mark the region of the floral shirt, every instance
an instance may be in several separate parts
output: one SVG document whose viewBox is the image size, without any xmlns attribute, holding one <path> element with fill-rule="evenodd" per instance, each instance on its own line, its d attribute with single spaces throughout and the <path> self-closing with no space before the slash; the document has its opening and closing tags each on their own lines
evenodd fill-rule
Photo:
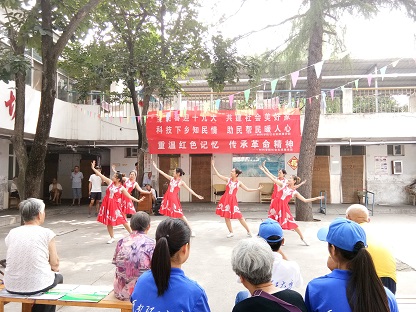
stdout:
<svg viewBox="0 0 416 312">
<path fill-rule="evenodd" d="M 150 269 L 151 265 L 151 261 L 155 246 L 155 240 L 149 237 L 144 232 L 133 231 L 130 235 L 120 240 L 117 244 L 112 263 L 116 265 L 114 284 L 114 293 L 116 298 L 120 300 L 130 300 L 130 296 L 135 286 L 137 280 L 142 273 Z"/>
</svg>

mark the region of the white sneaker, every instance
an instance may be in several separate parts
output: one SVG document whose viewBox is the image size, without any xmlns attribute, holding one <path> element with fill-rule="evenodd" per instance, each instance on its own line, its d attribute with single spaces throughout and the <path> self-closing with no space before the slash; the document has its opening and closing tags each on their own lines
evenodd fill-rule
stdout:
<svg viewBox="0 0 416 312">
<path fill-rule="evenodd" d="M 251 232 L 247 232 L 247 236 L 250 237 L 252 237 L 253 236 Z"/>
<path fill-rule="evenodd" d="M 196 235 L 194 231 L 191 232 L 191 237 L 196 237 Z"/>
<path fill-rule="evenodd" d="M 227 238 L 230 238 L 234 236 L 234 234 L 235 233 L 231 232 L 227 235 Z"/>
<path fill-rule="evenodd" d="M 113 236 L 111 239 L 107 241 L 107 244 L 112 244 L 115 240 L 115 239 Z"/>
</svg>

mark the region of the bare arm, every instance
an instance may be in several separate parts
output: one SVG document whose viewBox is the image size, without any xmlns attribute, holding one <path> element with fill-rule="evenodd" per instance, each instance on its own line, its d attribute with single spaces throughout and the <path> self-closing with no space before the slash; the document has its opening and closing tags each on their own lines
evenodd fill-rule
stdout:
<svg viewBox="0 0 416 312">
<path fill-rule="evenodd" d="M 300 183 L 294 186 L 294 188 L 295 190 L 301 186 L 306 183 L 306 180 L 305 180 Z"/>
<path fill-rule="evenodd" d="M 251 192 L 257 191 L 262 189 L 263 187 L 263 185 L 261 185 L 257 188 L 256 189 L 252 189 L 247 187 L 241 182 L 239 180 L 239 187 L 240 187 L 246 191 Z"/>
<path fill-rule="evenodd" d="M 301 194 L 297 192 L 295 195 L 296 197 L 297 198 L 306 203 L 311 202 L 317 200 L 323 199 L 324 197 L 325 196 L 321 196 L 305 199 L 307 198 L 304 198 Z"/>
<path fill-rule="evenodd" d="M 261 170 L 276 184 L 278 184 L 281 188 L 283 185 L 283 183 L 279 180 L 266 169 L 268 168 L 266 168 L 261 165 L 259 167 L 260 171 Z"/>
<path fill-rule="evenodd" d="M 95 174 L 101 177 L 102 180 L 108 185 L 110 185 L 112 183 L 111 179 L 108 178 L 103 175 L 97 170 L 95 168 L 95 162 L 94 160 L 91 164 L 91 167 Z"/>
<path fill-rule="evenodd" d="M 161 170 L 157 167 L 155 162 L 153 160 L 153 165 L 156 170 L 166 178 L 170 181 L 173 177 L 167 174 Z"/>
<path fill-rule="evenodd" d="M 227 182 L 228 181 L 228 177 L 226 177 L 220 174 L 215 167 L 215 164 L 213 159 L 211 162 L 212 163 L 212 167 L 216 175 L 221 179 Z"/>
<path fill-rule="evenodd" d="M 90 180 L 89 185 L 89 195 L 91 193 L 92 183 Z"/>
<path fill-rule="evenodd" d="M 113 163 L 112 167 L 112 171 L 115 173 L 116 173 L 120 172 L 116 170 L 116 167 Z M 123 178 L 122 176 L 122 180 L 124 183 L 127 179 L 128 178 L 124 176 Z"/>
<path fill-rule="evenodd" d="M 124 195 L 129 198 L 129 199 L 138 203 L 144 200 L 146 198 L 144 197 L 140 197 L 142 198 L 138 199 L 130 195 L 124 187 L 121 187 L 121 191 L 123 194 Z"/>
<path fill-rule="evenodd" d="M 145 194 L 151 194 L 151 193 L 150 191 L 146 191 L 141 188 L 137 182 L 135 182 L 135 189 L 137 189 L 140 193 Z"/>
<path fill-rule="evenodd" d="M 48 247 L 49 253 L 49 262 L 51 266 L 52 271 L 57 272 L 59 272 L 59 259 L 56 248 L 55 239 L 54 237 L 49 243 Z"/>
<path fill-rule="evenodd" d="M 203 196 L 197 194 L 188 186 L 187 185 L 185 182 L 181 181 L 181 185 L 183 185 L 189 192 L 195 196 L 200 199 L 203 199 Z"/>
</svg>

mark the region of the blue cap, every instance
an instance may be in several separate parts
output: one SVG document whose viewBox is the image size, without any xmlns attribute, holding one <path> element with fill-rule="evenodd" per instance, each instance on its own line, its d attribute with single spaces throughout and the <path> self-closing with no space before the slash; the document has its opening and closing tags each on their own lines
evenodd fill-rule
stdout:
<svg viewBox="0 0 416 312">
<path fill-rule="evenodd" d="M 317 232 L 318 239 L 322 241 L 326 241 L 331 244 L 337 247 L 350 252 L 354 251 L 354 247 L 357 242 L 361 242 L 367 247 L 365 230 L 357 223 L 353 221 L 343 218 L 337 218 L 327 227 L 322 228 Z"/>
<path fill-rule="evenodd" d="M 268 242 L 272 243 L 276 243 L 282 240 L 283 238 L 283 231 L 279 223 L 276 221 L 272 219 L 268 218 L 261 223 L 259 227 L 259 231 L 258 236 L 262 237 L 264 239 Z M 275 236 L 280 237 L 277 239 L 270 239 L 268 238 L 273 236 Z"/>
</svg>

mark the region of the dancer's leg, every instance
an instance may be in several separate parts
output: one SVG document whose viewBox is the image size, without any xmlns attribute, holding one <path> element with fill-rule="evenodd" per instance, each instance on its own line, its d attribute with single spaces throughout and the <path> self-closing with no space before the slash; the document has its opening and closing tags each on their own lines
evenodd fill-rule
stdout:
<svg viewBox="0 0 416 312">
<path fill-rule="evenodd" d="M 109 234 L 111 238 L 114 238 L 114 233 L 113 226 L 111 225 L 107 225 L 107 229 Z"/>
<path fill-rule="evenodd" d="M 230 218 L 225 218 L 225 222 L 228 229 L 231 235 L 233 233 L 233 229 L 232 227 Z"/>
<path fill-rule="evenodd" d="M 92 209 L 93 204 L 94 206 L 94 199 L 91 199 L 88 207 L 89 217 L 91 217 Z"/>
<path fill-rule="evenodd" d="M 127 222 L 123 224 L 123 225 L 128 232 L 131 233 L 132 233 L 132 231 L 130 226 Z"/>
<path fill-rule="evenodd" d="M 305 240 L 302 233 L 299 228 L 300 227 L 296 227 L 294 230 L 297 232 L 300 238 L 306 246 L 309 246 L 309 243 L 305 241 Z"/>
<path fill-rule="evenodd" d="M 251 232 L 244 218 L 239 218 L 241 219 L 238 219 L 243 227 L 246 229 L 248 235 L 251 236 L 252 236 Z"/>
</svg>

